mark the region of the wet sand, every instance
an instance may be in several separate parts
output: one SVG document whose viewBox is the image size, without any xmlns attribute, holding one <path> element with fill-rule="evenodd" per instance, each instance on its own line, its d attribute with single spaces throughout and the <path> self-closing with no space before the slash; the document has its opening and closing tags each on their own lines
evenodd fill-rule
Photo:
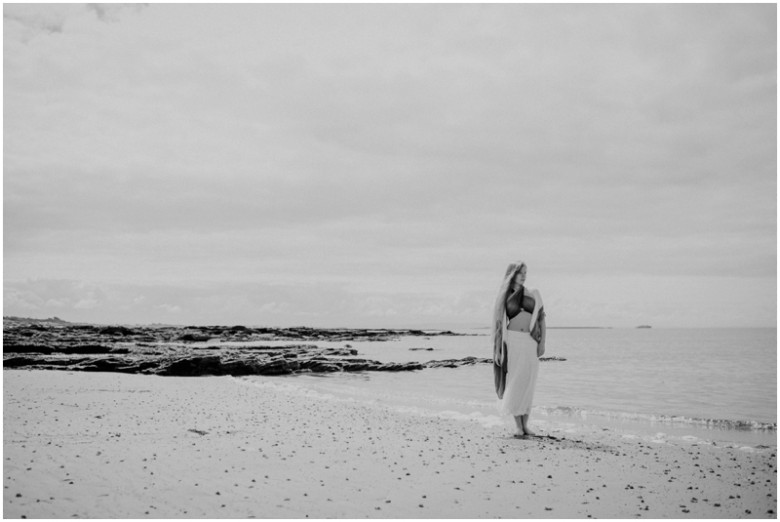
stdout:
<svg viewBox="0 0 780 522">
<path fill-rule="evenodd" d="M 716 447 L 703 444 L 674 445 L 624 439 L 611 430 L 573 435 L 552 432 L 553 437 L 517 440 L 467 421 L 425 418 L 373 406 L 306 395 L 271 386 L 255 386 L 230 377 L 166 377 L 107 373 L 4 370 L 4 517 L 9 518 L 226 518 L 230 517 L 295 518 L 776 518 L 776 448 L 757 449 Z"/>
</svg>

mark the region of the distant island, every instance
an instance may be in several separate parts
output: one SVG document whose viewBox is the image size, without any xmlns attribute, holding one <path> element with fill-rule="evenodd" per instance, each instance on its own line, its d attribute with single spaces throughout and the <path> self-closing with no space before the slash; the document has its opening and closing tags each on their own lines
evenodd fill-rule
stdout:
<svg viewBox="0 0 780 522">
<path fill-rule="evenodd" d="M 640 325 L 635 328 L 639 329 L 648 329 L 653 328 L 649 325 Z"/>
</svg>

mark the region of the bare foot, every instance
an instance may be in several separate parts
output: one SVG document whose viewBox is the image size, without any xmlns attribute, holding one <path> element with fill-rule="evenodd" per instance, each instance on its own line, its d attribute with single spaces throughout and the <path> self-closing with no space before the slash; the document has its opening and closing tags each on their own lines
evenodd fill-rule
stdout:
<svg viewBox="0 0 780 522">
<path fill-rule="evenodd" d="M 522 439 L 526 438 L 526 433 L 521 431 L 517 432 L 512 436 L 515 438 Z"/>
<path fill-rule="evenodd" d="M 536 435 L 537 434 L 526 427 L 524 432 L 527 437 L 535 437 Z"/>
</svg>

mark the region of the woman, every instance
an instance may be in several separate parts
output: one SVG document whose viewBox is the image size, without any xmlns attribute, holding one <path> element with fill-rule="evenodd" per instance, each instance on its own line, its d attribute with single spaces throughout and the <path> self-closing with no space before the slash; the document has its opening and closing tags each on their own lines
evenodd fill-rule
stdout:
<svg viewBox="0 0 780 522">
<path fill-rule="evenodd" d="M 541 296 L 538 291 L 524 287 L 527 271 L 526 263 L 518 262 L 509 264 L 495 304 L 493 325 L 494 339 L 494 373 L 496 389 L 499 400 L 499 410 L 504 414 L 512 415 L 518 428 L 515 437 L 522 438 L 536 435 L 528 426 L 528 422 L 538 370 L 538 358 L 544 354 L 546 335 L 545 315 Z"/>
</svg>

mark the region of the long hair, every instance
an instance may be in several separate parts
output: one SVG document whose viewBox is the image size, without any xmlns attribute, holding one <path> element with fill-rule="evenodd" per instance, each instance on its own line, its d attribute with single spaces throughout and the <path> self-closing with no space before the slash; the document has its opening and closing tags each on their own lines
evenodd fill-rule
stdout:
<svg viewBox="0 0 780 522">
<path fill-rule="evenodd" d="M 518 261 L 509 264 L 507 268 L 495 302 L 492 327 L 493 333 L 494 350 L 499 351 L 503 340 L 502 324 L 506 308 L 506 298 L 509 287 L 517 272 L 521 270 L 523 266 L 526 266 L 523 261 Z"/>
</svg>

